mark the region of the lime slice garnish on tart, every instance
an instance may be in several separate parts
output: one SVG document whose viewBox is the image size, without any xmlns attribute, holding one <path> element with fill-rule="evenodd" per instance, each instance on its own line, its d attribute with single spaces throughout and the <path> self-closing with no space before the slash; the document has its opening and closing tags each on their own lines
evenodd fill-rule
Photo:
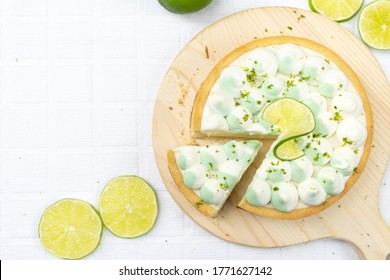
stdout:
<svg viewBox="0 0 390 280">
<path fill-rule="evenodd" d="M 359 18 L 358 25 L 359 32 L 363 41 L 368 45 L 372 47 L 377 49 L 386 50 L 390 49 L 390 0 L 379 0 L 374 2 L 373 2 L 363 8 Z"/>
<path fill-rule="evenodd" d="M 345 21 L 351 18 L 359 11 L 363 4 L 364 0 L 309 0 L 309 5 L 311 10 L 318 13 L 328 17 L 333 20 L 340 22 Z"/>
<path fill-rule="evenodd" d="M 115 178 L 108 183 L 101 194 L 99 202 L 100 213 L 104 224 L 113 234 L 119 237 L 128 238 L 137 237 L 146 233 L 153 227 L 158 213 L 157 199 L 154 191 L 148 183 L 141 178 L 134 176 L 124 176 Z"/>
<path fill-rule="evenodd" d="M 46 209 L 41 218 L 39 226 L 39 237 L 42 244 L 50 253 L 58 257 L 66 259 L 80 259 L 92 253 L 97 247 L 100 241 L 103 227 L 100 217 L 93 207 L 88 203 L 84 201 L 76 199 L 63 199 L 53 204 Z"/>
<path fill-rule="evenodd" d="M 263 111 L 262 118 L 276 127 L 281 134 L 276 144 L 273 149 L 273 152 L 276 157 L 282 160 L 292 160 L 298 158 L 304 154 L 301 148 L 297 143 L 296 138 L 306 135 L 313 131 L 315 127 L 315 122 L 314 115 L 308 107 L 302 103 L 292 98 L 281 98 L 268 105 Z"/>
</svg>

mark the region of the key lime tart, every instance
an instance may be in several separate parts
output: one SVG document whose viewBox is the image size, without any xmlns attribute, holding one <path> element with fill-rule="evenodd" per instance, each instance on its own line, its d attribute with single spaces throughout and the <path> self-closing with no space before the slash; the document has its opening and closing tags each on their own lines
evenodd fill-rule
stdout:
<svg viewBox="0 0 390 280">
<path fill-rule="evenodd" d="M 351 188 L 360 175 L 368 158 L 373 134 L 373 123 L 370 105 L 361 82 L 351 68 L 335 53 L 322 45 L 308 39 L 286 36 L 278 36 L 255 40 L 238 48 L 220 60 L 205 79 L 196 96 L 191 116 L 191 131 L 194 139 L 202 138 L 212 142 L 212 138 L 244 139 L 248 141 L 226 143 L 223 147 L 216 146 L 204 147 L 181 147 L 168 152 L 169 166 L 174 179 L 186 197 L 204 213 L 211 216 L 216 214 L 255 156 L 261 144 L 256 140 L 273 141 L 270 147 L 243 195 L 238 207 L 258 215 L 282 219 L 295 219 L 305 217 L 322 211 L 336 202 Z M 233 144 L 239 147 L 233 157 L 230 148 Z M 229 178 L 229 182 L 225 188 L 223 177 Z M 187 168 L 195 171 L 187 174 Z M 225 152 L 217 154 L 216 149 Z M 241 167 L 236 169 L 231 163 Z"/>
</svg>

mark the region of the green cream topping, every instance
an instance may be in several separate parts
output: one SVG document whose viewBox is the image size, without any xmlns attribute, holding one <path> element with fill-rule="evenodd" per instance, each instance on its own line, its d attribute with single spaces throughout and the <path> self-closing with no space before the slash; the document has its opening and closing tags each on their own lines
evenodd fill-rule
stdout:
<svg viewBox="0 0 390 280">
<path fill-rule="evenodd" d="M 302 166 L 300 166 L 297 162 L 293 161 L 289 162 L 291 163 L 292 176 L 292 180 L 298 183 L 302 182 L 307 179 L 306 173 Z"/>
<path fill-rule="evenodd" d="M 200 159 L 201 163 L 206 169 L 207 170 L 211 170 L 216 168 L 218 164 L 218 162 L 216 158 L 211 154 L 205 151 L 201 151 L 200 154 Z"/>
<path fill-rule="evenodd" d="M 237 160 L 239 156 L 238 153 L 237 148 L 237 144 L 230 142 L 229 142 L 225 144 L 224 143 L 223 148 L 226 153 L 229 160 Z"/>
<path fill-rule="evenodd" d="M 288 56 L 287 56 L 282 59 L 278 59 L 278 70 L 282 73 L 286 75 L 288 75 L 291 71 L 292 58 Z"/>
<path fill-rule="evenodd" d="M 334 96 L 336 88 L 331 84 L 327 83 L 321 83 L 319 86 L 319 90 L 320 94 L 326 97 L 330 98 Z"/>
<path fill-rule="evenodd" d="M 266 101 L 263 101 L 254 99 L 252 95 L 248 92 L 243 92 L 245 93 L 241 93 L 241 98 L 239 102 L 241 106 L 245 108 L 249 112 L 252 114 L 258 114 L 259 112 L 259 108 L 265 104 L 261 104 Z"/>
<path fill-rule="evenodd" d="M 197 178 L 197 174 L 191 170 L 187 170 L 183 172 L 183 180 L 185 185 L 190 188 L 193 188 L 196 182 Z"/>
<path fill-rule="evenodd" d="M 273 182 L 280 182 L 284 180 L 284 176 L 286 173 L 287 172 L 283 169 L 277 168 L 268 168 L 266 171 L 267 175 L 267 179 Z"/>
<path fill-rule="evenodd" d="M 251 204 L 255 206 L 263 206 L 262 203 L 259 202 L 257 198 L 257 195 L 254 189 L 250 187 L 246 193 L 245 195 L 245 199 Z"/>
<path fill-rule="evenodd" d="M 212 203 L 212 202 L 214 198 L 214 194 L 209 188 L 203 187 L 200 190 L 200 198 L 207 203 Z"/>
<path fill-rule="evenodd" d="M 317 98 L 314 96 L 309 95 L 306 99 L 303 100 L 303 103 L 310 108 L 310 109 L 314 115 L 318 115 L 322 110 L 323 107 L 321 103 L 321 100 Z"/>
<path fill-rule="evenodd" d="M 325 138 L 331 135 L 334 131 L 333 132 L 329 130 L 329 124 L 326 123 L 326 120 L 325 120 L 321 118 L 317 118 L 316 121 L 316 126 L 313 132 L 313 136 L 316 137 L 321 137 Z"/>
<path fill-rule="evenodd" d="M 231 190 L 237 182 L 238 178 L 227 173 L 223 172 L 219 172 L 218 175 L 218 179 L 220 182 L 220 187 L 223 189 Z"/>
<path fill-rule="evenodd" d="M 185 170 L 187 167 L 188 162 L 186 156 L 184 155 L 179 155 L 178 160 L 177 158 L 177 163 L 180 169 Z"/>
<path fill-rule="evenodd" d="M 287 208 L 285 199 L 281 196 L 280 192 L 278 187 L 273 187 L 272 190 L 271 202 L 273 206 L 273 207 L 282 212 L 289 212 L 289 209 Z"/>
</svg>

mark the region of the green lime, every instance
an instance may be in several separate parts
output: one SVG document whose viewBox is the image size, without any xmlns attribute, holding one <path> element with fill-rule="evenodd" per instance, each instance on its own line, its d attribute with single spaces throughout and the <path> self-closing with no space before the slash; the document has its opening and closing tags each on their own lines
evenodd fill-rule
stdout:
<svg viewBox="0 0 390 280">
<path fill-rule="evenodd" d="M 66 259 L 80 259 L 92 253 L 97 247 L 100 241 L 103 227 L 100 217 L 93 207 L 88 203 L 84 201 L 76 199 L 63 199 L 51 205 L 44 211 L 39 224 L 39 237 L 42 244 L 50 253 L 58 257 Z"/>
<path fill-rule="evenodd" d="M 158 0 L 161 6 L 162 6 L 169 11 L 173 13 L 183 14 L 186 13 L 192 13 L 200 10 L 204 8 L 212 2 L 212 0 Z"/>
<path fill-rule="evenodd" d="M 359 11 L 363 4 L 364 0 L 309 0 L 309 5 L 311 10 L 318 13 L 328 17 L 333 20 L 340 22 L 345 21 L 351 18 Z"/>
<path fill-rule="evenodd" d="M 379 0 L 375 1 L 364 7 L 360 15 L 358 25 L 359 32 L 363 41 L 368 45 L 372 47 L 377 49 L 386 50 L 390 49 L 390 0 Z"/>
<path fill-rule="evenodd" d="M 134 176 L 123 176 L 115 178 L 108 183 L 101 194 L 99 202 L 100 213 L 104 224 L 113 234 L 119 237 L 128 238 L 137 237 L 146 233 L 153 227 L 158 213 L 157 199 L 154 190 L 141 178 Z"/>
<path fill-rule="evenodd" d="M 292 160 L 300 157 L 304 154 L 302 150 L 295 140 L 299 137 L 308 134 L 314 130 L 315 126 L 315 119 L 313 114 L 307 106 L 297 100 L 290 98 L 280 98 L 267 106 L 263 111 L 262 118 L 276 127 L 280 131 L 281 135 L 277 141 L 277 143 L 274 147 L 273 152 L 276 157 L 282 160 Z"/>
</svg>

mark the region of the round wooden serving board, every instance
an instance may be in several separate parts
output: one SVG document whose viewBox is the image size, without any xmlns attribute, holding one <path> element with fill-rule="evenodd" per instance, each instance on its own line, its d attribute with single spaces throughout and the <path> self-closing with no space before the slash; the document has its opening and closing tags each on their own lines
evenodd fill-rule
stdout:
<svg viewBox="0 0 390 280">
<path fill-rule="evenodd" d="M 378 196 L 382 177 L 389 159 L 390 151 L 390 88 L 385 76 L 379 65 L 366 46 L 351 33 L 338 24 L 320 15 L 308 11 L 285 7 L 269 7 L 249 10 L 228 16 L 206 28 L 184 47 L 168 70 L 160 88 L 155 105 L 153 123 L 153 140 L 155 156 L 162 178 L 167 188 L 179 206 L 197 223 L 215 235 L 230 242 L 259 247 L 287 246 L 327 237 L 345 240 L 355 245 L 363 259 L 386 259 L 390 251 L 390 227 L 383 221 L 378 208 Z M 354 187 L 338 202 L 324 211 L 310 217 L 296 220 L 277 220 L 254 215 L 236 207 L 248 184 L 269 147 L 270 142 L 266 141 L 258 157 L 233 192 L 219 215 L 214 218 L 208 218 L 201 213 L 184 197 L 175 184 L 168 169 L 167 150 L 194 142 L 190 133 L 190 117 L 196 93 L 205 78 L 218 61 L 234 49 L 255 39 L 282 35 L 295 36 L 310 39 L 328 47 L 340 56 L 359 76 L 371 103 L 374 117 L 374 136 L 372 148 L 366 167 Z M 209 139 L 196 142 L 203 143 L 219 142 Z"/>
</svg>

